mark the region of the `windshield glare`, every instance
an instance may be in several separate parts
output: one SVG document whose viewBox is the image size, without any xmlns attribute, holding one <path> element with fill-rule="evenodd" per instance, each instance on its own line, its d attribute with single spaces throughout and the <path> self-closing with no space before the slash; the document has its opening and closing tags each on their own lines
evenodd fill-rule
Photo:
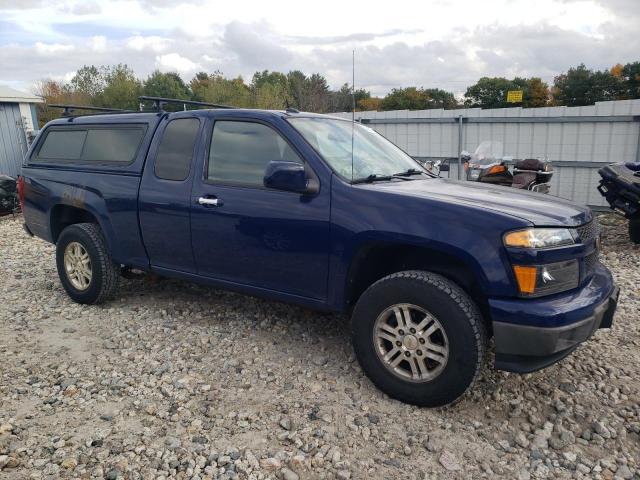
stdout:
<svg viewBox="0 0 640 480">
<path fill-rule="evenodd" d="M 336 172 L 347 180 L 356 180 L 366 178 L 371 175 L 386 176 L 404 172 L 410 169 L 425 171 L 422 166 L 399 148 L 373 130 L 360 124 L 335 119 L 304 117 L 287 119 L 294 126 Z M 352 170 L 352 128 L 353 130 L 353 173 Z"/>
<path fill-rule="evenodd" d="M 477 165 L 490 165 L 497 162 L 500 162 L 503 156 L 503 146 L 502 142 L 496 141 L 483 141 L 476 149 L 471 158 L 471 163 Z"/>
</svg>

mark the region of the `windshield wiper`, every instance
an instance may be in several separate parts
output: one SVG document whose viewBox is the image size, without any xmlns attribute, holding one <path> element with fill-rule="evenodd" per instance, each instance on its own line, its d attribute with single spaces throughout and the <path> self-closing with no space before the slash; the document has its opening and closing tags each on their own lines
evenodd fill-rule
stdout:
<svg viewBox="0 0 640 480">
<path fill-rule="evenodd" d="M 386 181 L 390 180 L 395 177 L 389 175 L 385 175 L 371 174 L 366 177 L 356 179 L 352 181 L 352 184 L 369 183 L 371 183 L 377 181 Z M 403 177 L 398 177 L 401 178 Z"/>
<path fill-rule="evenodd" d="M 389 175 L 371 174 L 366 177 L 356 179 L 352 181 L 352 184 L 367 183 L 371 183 L 375 181 L 387 181 L 395 178 L 403 180 L 411 180 L 409 177 L 416 175 L 422 175 L 424 174 L 432 177 L 436 175 L 431 174 L 427 171 L 414 168 L 410 168 L 405 171 Z"/>
<path fill-rule="evenodd" d="M 403 172 L 401 172 L 393 174 L 393 177 L 403 177 L 407 176 L 420 175 L 424 174 L 432 176 L 433 175 L 426 171 L 413 168 L 409 168 L 409 169 Z"/>
<path fill-rule="evenodd" d="M 371 183 L 377 181 L 388 181 L 392 179 L 411 180 L 410 176 L 415 175 L 420 175 L 426 172 L 411 168 L 406 171 L 390 175 L 371 174 L 366 177 L 356 179 L 352 181 L 352 184 Z"/>
</svg>

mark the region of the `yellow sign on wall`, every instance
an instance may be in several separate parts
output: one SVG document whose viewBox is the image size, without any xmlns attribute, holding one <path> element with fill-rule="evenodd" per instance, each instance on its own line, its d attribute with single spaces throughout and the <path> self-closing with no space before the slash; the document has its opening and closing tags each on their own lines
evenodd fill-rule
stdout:
<svg viewBox="0 0 640 480">
<path fill-rule="evenodd" d="M 507 94 L 507 102 L 510 103 L 521 103 L 523 99 L 523 91 L 521 90 L 517 90 L 515 91 L 508 91 Z"/>
</svg>

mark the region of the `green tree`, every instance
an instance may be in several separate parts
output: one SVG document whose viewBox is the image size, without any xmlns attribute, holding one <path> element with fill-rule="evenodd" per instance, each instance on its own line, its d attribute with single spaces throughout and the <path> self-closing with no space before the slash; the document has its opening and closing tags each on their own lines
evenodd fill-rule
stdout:
<svg viewBox="0 0 640 480">
<path fill-rule="evenodd" d="M 298 70 L 287 72 L 287 78 L 288 94 L 292 97 L 287 99 L 291 106 L 303 110 L 306 102 L 306 88 L 307 78 L 305 74 Z"/>
<path fill-rule="evenodd" d="M 403 109 L 414 110 L 443 108 L 456 108 L 458 104 L 453 93 L 436 88 L 432 88 L 428 89 L 411 87 L 399 88 L 392 89 L 390 93 L 383 98 L 380 105 L 383 110 L 390 110 Z"/>
<path fill-rule="evenodd" d="M 352 87 L 346 83 L 337 91 L 332 91 L 328 93 L 327 110 L 329 112 L 345 112 L 353 110 L 355 99 L 355 105 L 357 110 L 359 102 L 360 102 L 371 97 L 370 92 L 364 89 L 355 89 L 352 95 Z"/>
<path fill-rule="evenodd" d="M 105 67 L 98 68 L 93 65 L 89 66 L 85 65 L 79 69 L 71 80 L 69 87 L 75 92 L 84 95 L 90 103 L 99 95 L 102 93 L 106 85 L 105 75 L 106 71 Z"/>
<path fill-rule="evenodd" d="M 377 97 L 371 97 L 369 98 L 365 98 L 357 102 L 357 109 L 361 111 L 381 111 L 381 107 L 382 99 Z"/>
<path fill-rule="evenodd" d="M 217 71 L 213 74 L 199 73 L 191 80 L 190 85 L 195 100 L 211 103 L 229 105 L 240 107 L 250 107 L 254 106 L 252 93 L 250 87 L 246 85 L 240 76 L 234 79 L 226 79 L 221 72 Z"/>
<path fill-rule="evenodd" d="M 172 72 L 164 73 L 157 70 L 150 75 L 144 83 L 143 90 L 143 94 L 147 96 L 154 96 L 158 97 L 183 99 L 187 100 L 191 98 L 191 93 L 188 87 L 177 73 Z"/>
<path fill-rule="evenodd" d="M 290 105 L 303 111 L 320 112 L 324 112 L 328 111 L 330 104 L 328 83 L 322 75 L 315 73 L 308 77 L 301 71 L 296 70 L 288 72 L 287 77 L 288 95 L 287 99 Z"/>
<path fill-rule="evenodd" d="M 627 99 L 636 99 L 640 98 L 640 62 L 635 62 L 631 63 L 627 63 L 622 70 L 622 77 L 624 92 Z"/>
<path fill-rule="evenodd" d="M 267 85 L 277 86 L 285 90 L 287 89 L 288 85 L 287 76 L 280 72 L 272 72 L 268 70 L 265 70 L 261 72 L 255 72 L 252 78 L 251 87 L 255 89 L 258 89 Z"/>
<path fill-rule="evenodd" d="M 257 72 L 253 75 L 250 87 L 253 95 L 253 106 L 257 108 L 272 109 L 285 109 L 289 97 L 287 76 L 280 72 L 272 72 L 265 70 L 261 72 Z"/>
<path fill-rule="evenodd" d="M 587 68 L 583 63 L 577 67 L 571 68 L 566 73 L 555 77 L 552 92 L 554 104 L 558 105 L 575 106 L 591 105 L 599 101 L 614 100 L 624 94 L 624 83 L 609 71 L 593 71 Z"/>
<path fill-rule="evenodd" d="M 419 89 L 415 87 L 408 87 L 406 88 L 395 88 L 382 99 L 381 106 L 382 110 L 418 110 L 427 108 L 427 96 L 422 89 Z"/>
<path fill-rule="evenodd" d="M 464 104 L 471 107 L 490 108 L 504 108 L 521 106 L 526 108 L 535 107 L 541 107 L 547 105 L 549 101 L 549 89 L 547 84 L 537 77 L 526 78 L 520 77 L 516 77 L 511 80 L 501 77 L 482 77 L 477 83 L 467 88 L 465 95 L 465 99 Z M 515 103 L 507 102 L 507 95 L 509 91 L 523 91 L 523 100 L 519 103 Z"/>
<path fill-rule="evenodd" d="M 287 100 L 287 89 L 281 85 L 267 83 L 258 88 L 252 89 L 252 107 L 261 109 L 282 110 L 286 108 Z"/>
<path fill-rule="evenodd" d="M 96 105 L 101 106 L 126 109 L 137 110 L 139 106 L 139 98 L 142 88 L 142 84 L 135 76 L 134 72 L 125 64 L 119 64 L 105 69 L 105 87 L 101 93 L 96 97 Z"/>
<path fill-rule="evenodd" d="M 478 107 L 487 109 L 492 108 L 503 108 L 515 105 L 507 103 L 506 99 L 508 90 L 518 90 L 520 86 L 512 81 L 502 77 L 482 77 L 477 83 L 467 88 L 465 95 L 465 99 L 464 104 L 473 107 Z"/>
<path fill-rule="evenodd" d="M 523 107 L 528 108 L 543 107 L 549 104 L 550 93 L 548 84 L 537 77 L 533 77 L 525 80 L 523 99 Z"/>
<path fill-rule="evenodd" d="M 183 99 L 187 100 L 191 99 L 191 92 L 188 87 L 177 73 L 172 72 L 164 73 L 156 70 L 147 78 L 143 85 L 142 91 L 143 95 L 167 98 Z M 164 109 L 171 111 L 177 111 L 182 110 L 183 106 L 179 104 L 165 104 Z"/>
<path fill-rule="evenodd" d="M 423 89 L 428 98 L 427 101 L 428 109 L 440 108 L 447 109 L 453 109 L 458 107 L 459 105 L 453 93 L 437 88 Z"/>
</svg>

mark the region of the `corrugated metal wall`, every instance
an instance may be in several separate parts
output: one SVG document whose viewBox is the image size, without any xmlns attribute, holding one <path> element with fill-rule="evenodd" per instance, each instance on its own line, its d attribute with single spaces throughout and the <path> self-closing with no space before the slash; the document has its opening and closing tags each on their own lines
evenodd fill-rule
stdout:
<svg viewBox="0 0 640 480">
<path fill-rule="evenodd" d="M 415 157 L 423 159 L 453 158 L 451 177 L 456 178 L 456 164 L 459 149 L 473 152 L 480 142 L 486 140 L 501 141 L 504 145 L 504 154 L 519 158 L 547 158 L 554 163 L 555 174 L 551 181 L 551 194 L 571 199 L 577 202 L 594 206 L 607 205 L 596 189 L 599 177 L 596 170 L 606 163 L 640 161 L 640 99 L 623 101 L 601 102 L 591 106 L 577 107 L 514 108 L 485 110 L 477 109 L 370 112 L 356 112 L 356 119 L 360 119 Z M 338 115 L 351 119 L 350 112 Z M 460 128 L 462 135 L 459 144 Z M 458 123 L 461 115 L 462 125 Z"/>
<path fill-rule="evenodd" d="M 24 136 L 24 130 L 19 127 L 22 123 L 22 119 L 18 103 L 0 103 L 0 172 L 8 175 L 15 176 L 19 174 L 26 150 L 26 140 Z"/>
</svg>

